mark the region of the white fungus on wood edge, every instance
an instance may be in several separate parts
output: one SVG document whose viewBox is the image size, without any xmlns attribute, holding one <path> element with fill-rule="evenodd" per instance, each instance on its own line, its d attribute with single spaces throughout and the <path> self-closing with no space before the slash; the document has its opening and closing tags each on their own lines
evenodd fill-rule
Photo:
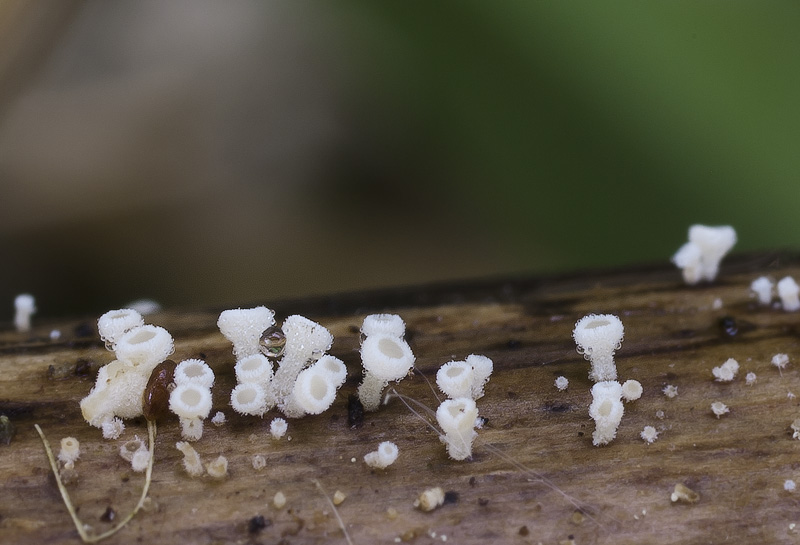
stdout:
<svg viewBox="0 0 800 545">
<path fill-rule="evenodd" d="M 370 467 L 378 469 L 384 469 L 395 462 L 398 456 L 398 447 L 393 443 L 389 441 L 385 441 L 380 443 L 377 450 L 369 453 L 364 456 L 364 462 Z"/>
<path fill-rule="evenodd" d="M 777 291 L 780 298 L 783 309 L 788 312 L 792 312 L 800 310 L 800 287 L 792 277 L 788 276 L 780 280 L 777 285 Z"/>
<path fill-rule="evenodd" d="M 556 388 L 560 391 L 564 391 L 568 388 L 569 382 L 567 378 L 563 376 L 560 376 L 555 379 L 555 384 Z"/>
<path fill-rule="evenodd" d="M 716 278 L 721 260 L 735 244 L 737 240 L 736 231 L 730 226 L 711 227 L 697 224 L 689 228 L 689 242 L 683 245 L 672 258 L 673 263 L 682 270 L 684 281 L 688 284 L 693 285 L 703 281 L 712 281 Z"/>
<path fill-rule="evenodd" d="M 739 368 L 739 364 L 734 358 L 729 358 L 720 366 L 712 368 L 712 373 L 716 381 L 721 382 L 729 382 L 733 380 L 738 372 Z"/>
<path fill-rule="evenodd" d="M 627 402 L 638 400 L 641 396 L 643 392 L 643 388 L 640 382 L 632 379 L 629 379 L 622 384 L 622 398 Z"/>
<path fill-rule="evenodd" d="M 643 430 L 640 434 L 640 436 L 646 443 L 650 444 L 654 442 L 658 437 L 658 433 L 656 429 L 652 426 L 645 426 Z"/>
<path fill-rule="evenodd" d="M 476 400 L 484 395 L 484 386 L 489 379 L 493 368 L 492 360 L 484 356 L 472 354 L 463 361 L 451 361 L 442 365 L 438 371 L 436 377 L 437 385 L 441 391 L 451 399 L 466 397 Z"/>
<path fill-rule="evenodd" d="M 414 503 L 414 507 L 420 509 L 421 511 L 428 512 L 432 511 L 443 504 L 445 499 L 445 493 L 441 487 L 436 487 L 434 488 L 428 489 L 421 493 Z"/>
<path fill-rule="evenodd" d="M 711 409 L 717 418 L 729 412 L 728 406 L 721 402 L 718 401 L 711 404 Z"/>
<path fill-rule="evenodd" d="M 590 314 L 577 321 L 573 331 L 573 337 L 576 343 L 578 353 L 583 354 L 585 359 L 589 360 L 591 364 L 591 369 L 588 377 L 595 382 L 612 381 L 617 379 L 617 371 L 614 359 L 614 352 L 621 347 L 624 334 L 624 328 L 622 322 L 617 316 L 609 314 Z"/>
<path fill-rule="evenodd" d="M 756 383 L 757 379 L 757 375 L 753 372 L 748 372 L 745 377 L 745 383 L 747 386 L 751 386 Z"/>
<path fill-rule="evenodd" d="M 74 462 L 80 457 L 80 443 L 75 437 L 66 437 L 61 439 L 61 447 L 58 456 L 58 460 L 63 463 L 65 468 L 70 468 L 74 467 Z"/>
<path fill-rule="evenodd" d="M 666 397 L 671 399 L 672 398 L 676 397 L 678 394 L 678 387 L 673 385 L 666 385 L 662 390 L 662 392 Z"/>
<path fill-rule="evenodd" d="M 455 460 L 463 460 L 469 458 L 472 454 L 472 443 L 477 435 L 474 429 L 478 413 L 475 401 L 469 398 L 459 398 L 442 402 L 436 412 L 437 422 L 443 430 L 445 435 L 439 438 L 446 444 L 448 455 Z"/>
<path fill-rule="evenodd" d="M 277 440 L 281 438 L 286 435 L 288 429 L 288 425 L 285 419 L 280 418 L 276 418 L 271 421 L 270 426 L 270 432 L 273 438 Z"/>
<path fill-rule="evenodd" d="M 769 305 L 772 301 L 774 290 L 774 282 L 769 278 L 765 276 L 761 276 L 754 280 L 750 285 L 750 289 L 756 296 L 760 304 L 765 305 Z"/>
<path fill-rule="evenodd" d="M 390 381 L 398 381 L 405 377 L 413 366 L 415 358 L 408 343 L 397 333 L 402 330 L 396 325 L 392 328 L 375 328 L 368 325 L 365 331 L 370 332 L 363 340 L 360 351 L 364 373 L 364 378 L 358 389 L 358 397 L 366 411 L 374 411 L 378 409 L 383 391 Z M 365 323 L 372 320 L 373 315 L 365 317 Z"/>
</svg>

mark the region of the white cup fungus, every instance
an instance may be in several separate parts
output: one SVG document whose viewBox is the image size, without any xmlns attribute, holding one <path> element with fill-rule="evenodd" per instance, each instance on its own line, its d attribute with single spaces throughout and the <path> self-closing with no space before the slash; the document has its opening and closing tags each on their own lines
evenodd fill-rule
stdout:
<svg viewBox="0 0 800 545">
<path fill-rule="evenodd" d="M 463 460 L 472 456 L 472 443 L 477 435 L 474 429 L 476 420 L 478 416 L 478 410 L 474 400 L 470 398 L 459 398 L 444 401 L 437 410 L 436 415 L 438 423 L 445 435 L 441 439 L 446 445 L 449 456 L 455 460 Z"/>
<path fill-rule="evenodd" d="M 589 378 L 597 382 L 616 380 L 617 376 L 617 371 L 614 359 L 614 352 L 621 347 L 624 334 L 624 328 L 622 322 L 617 316 L 609 314 L 590 314 L 578 320 L 573 331 L 573 336 L 579 352 L 591 363 Z"/>
</svg>

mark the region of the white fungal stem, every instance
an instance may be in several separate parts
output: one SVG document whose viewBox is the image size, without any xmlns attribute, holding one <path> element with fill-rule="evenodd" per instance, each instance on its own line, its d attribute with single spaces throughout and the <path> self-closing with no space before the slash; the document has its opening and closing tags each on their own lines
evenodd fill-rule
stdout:
<svg viewBox="0 0 800 545">
<path fill-rule="evenodd" d="M 365 411 L 371 412 L 377 410 L 379 406 L 383 391 L 389 382 L 381 379 L 370 373 L 366 373 L 361 384 L 358 388 L 357 395 L 363 406 Z"/>
<path fill-rule="evenodd" d="M 141 496 L 135 508 L 113 528 L 101 534 L 92 536 L 87 533 L 84 525 L 78 517 L 77 513 L 70 499 L 69 494 L 60 477 L 56 460 L 48 440 L 39 425 L 35 423 L 35 428 L 41 438 L 61 495 L 66 507 L 81 538 L 84 543 L 96 543 L 118 532 L 134 517 L 143 506 L 147 496 L 151 482 L 153 464 L 154 444 L 156 432 L 156 423 L 148 420 L 148 429 L 150 460 L 146 470 L 145 481 Z"/>
</svg>

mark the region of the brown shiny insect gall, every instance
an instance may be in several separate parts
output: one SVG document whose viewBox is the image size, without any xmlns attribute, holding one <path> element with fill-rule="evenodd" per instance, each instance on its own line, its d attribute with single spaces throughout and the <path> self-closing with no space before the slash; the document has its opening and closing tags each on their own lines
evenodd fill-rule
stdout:
<svg viewBox="0 0 800 545">
<path fill-rule="evenodd" d="M 157 421 L 164 418 L 169 413 L 169 407 L 170 387 L 173 381 L 174 373 L 177 364 L 172 360 L 165 360 L 154 368 L 151 374 L 143 394 L 143 414 L 148 421 Z"/>
<path fill-rule="evenodd" d="M 286 338 L 284 333 L 279 326 L 272 326 L 263 332 L 259 340 L 259 348 L 260 352 L 269 358 L 276 358 L 281 356 L 284 351 L 286 343 Z"/>
</svg>

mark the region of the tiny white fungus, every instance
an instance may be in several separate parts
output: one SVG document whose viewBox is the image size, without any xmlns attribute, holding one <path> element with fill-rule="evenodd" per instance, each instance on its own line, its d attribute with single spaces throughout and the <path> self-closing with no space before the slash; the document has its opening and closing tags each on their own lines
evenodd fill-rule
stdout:
<svg viewBox="0 0 800 545">
<path fill-rule="evenodd" d="M 672 260 L 675 265 L 682 269 L 684 281 L 688 284 L 696 284 L 701 281 L 712 281 L 716 278 L 721 260 L 735 244 L 737 240 L 736 231 L 730 226 L 722 226 L 714 227 L 696 224 L 690 227 L 688 237 L 690 241 L 683 245 L 673 257 Z"/>
<path fill-rule="evenodd" d="M 15 312 L 14 321 L 15 327 L 18 332 L 28 332 L 31 328 L 31 317 L 37 310 L 35 304 L 35 300 L 33 296 L 29 294 L 20 294 L 14 299 Z"/>
<path fill-rule="evenodd" d="M 560 391 L 564 391 L 568 388 L 569 382 L 567 378 L 563 376 L 560 376 L 555 379 L 555 384 L 556 388 Z"/>
<path fill-rule="evenodd" d="M 251 460 L 252 461 L 252 465 L 255 470 L 260 470 L 266 467 L 266 460 L 263 455 L 254 455 Z"/>
<path fill-rule="evenodd" d="M 745 377 L 745 383 L 747 386 L 751 386 L 756 383 L 757 379 L 757 375 L 753 372 L 748 372 Z"/>
<path fill-rule="evenodd" d="M 342 492 L 340 490 L 336 490 L 333 496 L 332 500 L 333 504 L 337 506 L 343 503 L 345 500 L 347 496 Z"/>
<path fill-rule="evenodd" d="M 80 456 L 80 443 L 75 437 L 66 437 L 61 439 L 61 447 L 58 456 L 58 460 L 62 462 L 67 467 L 73 467 L 74 463 Z"/>
<path fill-rule="evenodd" d="M 654 427 L 650 426 L 645 426 L 643 430 L 640 434 L 641 437 L 646 443 L 651 444 L 657 439 L 658 435 L 657 431 Z"/>
<path fill-rule="evenodd" d="M 380 443 L 377 450 L 369 453 L 364 456 L 364 462 L 370 467 L 378 469 L 384 469 L 395 462 L 398 456 L 398 449 L 396 445 L 388 440 Z"/>
<path fill-rule="evenodd" d="M 273 504 L 275 508 L 280 509 L 286 505 L 287 501 L 286 497 L 282 491 L 278 491 L 273 498 Z"/>
<path fill-rule="evenodd" d="M 792 277 L 788 276 L 780 280 L 777 285 L 777 291 L 780 298 L 783 309 L 787 312 L 792 312 L 800 310 L 800 287 Z"/>
<path fill-rule="evenodd" d="M 211 420 L 212 424 L 213 424 L 218 427 L 224 425 L 226 421 L 226 417 L 224 413 L 220 411 L 217 411 Z"/>
<path fill-rule="evenodd" d="M 781 353 L 775 354 L 772 358 L 771 363 L 778 368 L 782 377 L 782 370 L 785 369 L 789 362 L 789 358 L 787 354 Z"/>
<path fill-rule="evenodd" d="M 785 491 L 794 492 L 796 489 L 796 484 L 794 480 L 788 479 L 789 480 L 785 480 L 783 487 Z"/>
<path fill-rule="evenodd" d="M 176 448 L 184 454 L 183 463 L 184 468 L 190 476 L 194 477 L 202 475 L 205 471 L 198 454 L 192 446 L 188 442 L 183 441 L 175 443 Z"/>
<path fill-rule="evenodd" d="M 751 291 L 755 294 L 760 304 L 765 305 L 769 305 L 773 298 L 774 286 L 774 282 L 769 278 L 765 276 L 761 276 L 753 281 L 750 286 Z"/>
<path fill-rule="evenodd" d="M 617 381 L 602 381 L 595 384 L 591 389 L 592 397 L 592 402 L 589 408 L 589 415 L 595 420 L 595 430 L 592 437 L 594 447 L 606 444 L 614 439 L 624 412 L 622 401 L 622 387 Z"/>
<path fill-rule="evenodd" d="M 638 400 L 641 396 L 643 392 L 643 388 L 640 382 L 632 379 L 629 379 L 622 384 L 622 398 L 628 402 Z"/>
<path fill-rule="evenodd" d="M 712 373 L 716 381 L 721 382 L 729 382 L 733 380 L 738 372 L 739 368 L 739 364 L 734 358 L 729 358 L 721 366 L 712 368 Z"/>
<path fill-rule="evenodd" d="M 729 412 L 729 408 L 723 403 L 718 401 L 711 404 L 711 409 L 717 418 Z"/>
<path fill-rule="evenodd" d="M 286 434 L 288 429 L 288 425 L 286 421 L 282 418 L 276 418 L 271 421 L 270 426 L 270 432 L 273 438 L 277 440 L 281 438 Z"/>
<path fill-rule="evenodd" d="M 221 479 L 227 476 L 228 468 L 228 461 L 226 457 L 220 455 L 214 460 L 208 464 L 207 464 L 206 468 L 208 475 L 212 477 L 212 478 Z"/>
<path fill-rule="evenodd" d="M 422 511 L 429 512 L 444 504 L 445 494 L 441 487 L 436 487 L 423 491 L 414 503 L 414 507 L 419 509 Z"/>
<path fill-rule="evenodd" d="M 149 464 L 150 460 L 150 452 L 146 448 L 135 451 L 131 459 L 131 464 L 133 471 L 138 472 L 144 472 L 147 468 Z"/>
<path fill-rule="evenodd" d="M 474 428 L 478 413 L 475 401 L 470 398 L 458 398 L 453 400 L 449 399 L 441 403 L 436 412 L 437 422 L 446 434 L 439 439 L 446 444 L 448 455 L 455 460 L 463 460 L 469 458 L 472 454 L 472 443 L 477 435 Z"/>
<path fill-rule="evenodd" d="M 677 396 L 678 394 L 678 387 L 673 385 L 666 385 L 662 390 L 663 394 L 668 398 L 673 398 Z"/>
</svg>

